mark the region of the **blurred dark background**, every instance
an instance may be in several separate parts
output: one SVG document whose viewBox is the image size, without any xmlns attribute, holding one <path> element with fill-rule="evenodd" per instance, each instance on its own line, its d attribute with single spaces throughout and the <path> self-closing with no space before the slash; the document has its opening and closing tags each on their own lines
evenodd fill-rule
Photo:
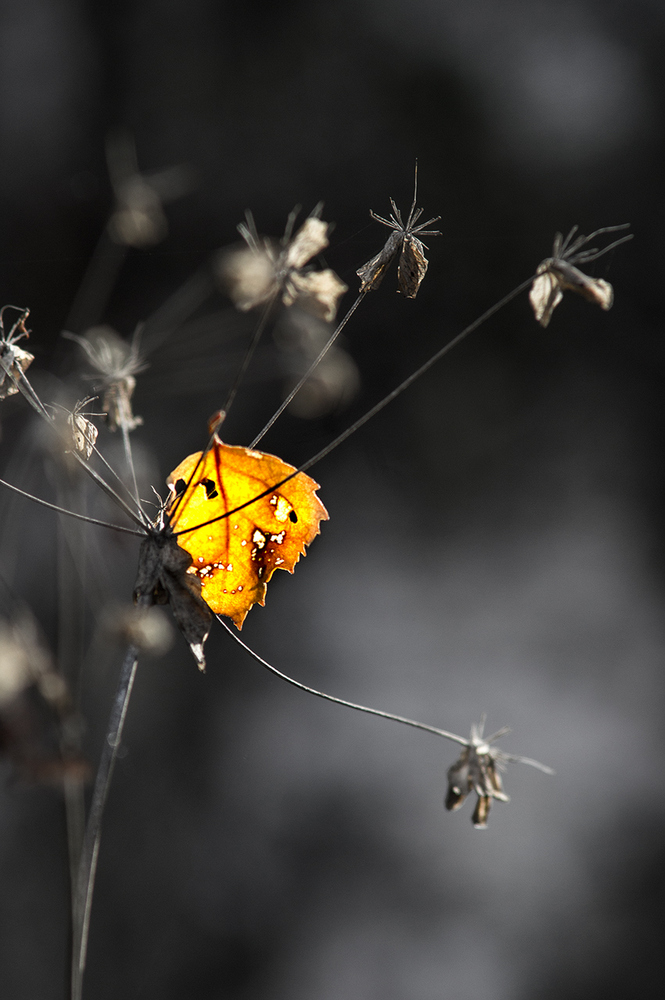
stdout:
<svg viewBox="0 0 665 1000">
<path fill-rule="evenodd" d="M 341 307 L 354 301 L 357 268 L 380 249 L 386 233 L 368 214 L 410 205 L 416 157 L 424 217 L 440 214 L 441 237 L 428 239 L 430 269 L 416 302 L 397 296 L 394 272 L 365 301 L 343 335 L 349 397 L 309 420 L 287 412 L 261 445 L 295 464 L 307 459 L 549 255 L 554 232 L 631 222 L 636 239 L 588 268 L 614 285 L 616 302 L 608 314 L 568 294 L 545 331 L 534 322 L 525 292 L 313 471 L 331 518 L 292 578 L 277 573 L 264 607 L 250 613 L 242 637 L 277 667 L 316 687 L 461 733 L 487 711 L 489 729 L 512 726 L 504 747 L 555 766 L 554 779 L 515 764 L 504 778 L 511 805 L 495 804 L 486 833 L 472 830 L 469 810 L 447 815 L 441 803 L 454 745 L 309 698 L 261 671 L 219 628 L 209 638 L 208 673 L 201 677 L 179 635 L 168 655 L 142 661 L 106 817 L 91 932 L 86 995 L 97 998 L 256 998 L 397 1000 L 634 997 L 659 989 L 663 976 L 663 684 L 662 381 L 664 6 L 655 0 L 542 3 L 525 0 L 294 2 L 3 0 L 0 16 L 0 283 L 2 301 L 30 307 L 32 377 L 45 399 L 89 394 L 76 347 L 59 333 L 104 321 L 127 337 L 146 319 L 147 370 L 138 380 L 134 406 L 145 422 L 133 435 L 144 493 L 204 442 L 207 417 L 223 402 L 252 327 L 210 283 L 210 256 L 237 238 L 235 227 L 250 207 L 261 232 L 280 236 L 291 208 L 325 202 L 323 217 L 336 223 L 324 260 L 351 288 Z M 74 526 L 3 493 L 0 538 L 3 574 L 16 596 L 28 601 L 65 674 L 83 657 L 84 750 L 96 761 L 122 654 L 101 628 L 106 608 L 130 596 L 138 547 L 132 539 Z M 64 810 L 59 790 L 28 785 L 5 763 L 0 800 L 0 995 L 10 1000 L 66 996 L 69 903 Z M 113 203 L 104 144 L 118 134 L 133 135 L 142 172 L 184 165 L 187 192 L 165 205 L 169 234 L 156 246 L 121 253 L 103 234 Z M 57 464 L 20 398 L 2 403 L 1 475 L 42 496 L 117 518 L 85 485 Z M 288 318 L 266 338 L 226 426 L 229 443 L 248 444 L 281 399 L 286 381 L 301 364 Z M 93 259 L 110 294 L 76 296 Z M 120 467 L 121 444 L 102 428 L 103 454 Z"/>
</svg>

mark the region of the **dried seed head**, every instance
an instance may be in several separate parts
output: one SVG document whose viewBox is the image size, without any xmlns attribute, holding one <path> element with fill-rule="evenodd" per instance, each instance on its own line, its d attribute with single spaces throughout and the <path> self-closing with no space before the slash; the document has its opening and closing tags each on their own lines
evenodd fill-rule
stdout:
<svg viewBox="0 0 665 1000">
<path fill-rule="evenodd" d="M 12 620 L 0 619 L 0 709 L 11 702 L 24 690 L 35 684 L 43 697 L 58 710 L 63 710 L 69 705 L 65 681 L 55 670 L 50 655 L 39 639 L 37 627 L 31 616 L 26 613 Z"/>
<path fill-rule="evenodd" d="M 564 290 L 574 291 L 606 311 L 613 305 L 613 288 L 606 280 L 589 277 L 574 265 L 592 261 L 632 238 L 632 233 L 620 238 L 601 250 L 597 248 L 581 249 L 599 234 L 618 231 L 627 228 L 627 224 L 597 230 L 588 237 L 582 236 L 574 238 L 578 228 L 574 226 L 564 241 L 561 233 L 556 233 L 552 257 L 546 259 L 538 266 L 529 296 L 536 320 L 544 328 L 548 326 L 553 312 L 562 299 Z"/>
<path fill-rule="evenodd" d="M 310 215 L 292 238 L 285 237 L 280 243 L 258 236 L 251 213 L 247 213 L 247 223 L 237 226 L 247 245 L 220 253 L 217 266 L 217 275 L 223 287 L 238 309 L 247 311 L 280 296 L 287 307 L 296 303 L 305 310 L 329 322 L 334 319 L 339 299 L 348 288 L 331 269 L 303 272 L 302 268 L 317 254 L 328 245 L 329 225 L 315 215 Z"/>
<path fill-rule="evenodd" d="M 504 792 L 500 773 L 508 762 L 521 762 L 529 764 L 549 774 L 554 773 L 551 769 L 531 759 L 506 754 L 491 745 L 510 730 L 505 727 L 486 739 L 483 738 L 484 719 L 480 725 L 472 725 L 470 737 L 459 757 L 447 772 L 448 788 L 444 802 L 447 810 L 454 811 L 461 807 L 470 792 L 475 792 L 478 797 L 471 821 L 476 829 L 486 829 L 492 799 L 503 801 L 510 801 Z"/>
<path fill-rule="evenodd" d="M 30 310 L 11 306 L 4 306 L 0 311 L 0 400 L 15 394 L 19 391 L 15 383 L 28 368 L 34 359 L 32 354 L 18 346 L 18 341 L 24 337 L 29 337 L 29 332 L 24 325 Z M 4 313 L 6 309 L 16 309 L 21 313 L 7 334 L 4 328 Z"/>
<path fill-rule="evenodd" d="M 286 307 L 296 303 L 303 309 L 326 322 L 332 322 L 336 314 L 339 300 L 347 290 L 347 287 L 332 270 L 328 269 L 322 271 L 313 271 L 306 273 L 293 271 L 285 281 L 283 300 Z"/>
<path fill-rule="evenodd" d="M 417 190 L 417 163 L 414 184 L 414 198 L 406 223 L 403 222 L 401 214 L 393 199 L 390 199 L 392 213 L 387 220 L 370 210 L 370 216 L 392 230 L 382 250 L 356 271 L 361 281 L 361 292 L 376 290 L 379 286 L 387 269 L 399 251 L 401 250 L 398 267 L 398 290 L 408 298 L 415 298 L 428 268 L 428 262 L 424 254 L 426 247 L 415 234 L 431 236 L 440 235 L 440 231 L 428 230 L 427 227 L 438 220 L 439 216 L 432 218 L 426 222 L 416 225 L 424 210 L 416 208 Z"/>
<path fill-rule="evenodd" d="M 137 248 L 152 246 L 164 240 L 168 234 L 168 223 L 163 208 L 163 203 L 174 199 L 188 192 L 192 186 L 191 172 L 185 167 L 174 167 L 148 175 L 141 174 L 138 169 L 135 145 L 132 137 L 126 134 L 117 134 L 107 141 L 107 159 L 110 177 L 116 199 L 116 203 L 108 225 L 109 235 L 114 242 Z"/>
<path fill-rule="evenodd" d="M 121 338 L 110 326 L 100 326 L 89 329 L 83 337 L 66 331 L 63 335 L 79 344 L 91 366 L 102 378 L 94 387 L 102 392 L 102 409 L 106 413 L 109 429 L 114 431 L 119 427 L 126 428 L 129 432 L 142 424 L 142 418 L 132 413 L 131 400 L 136 384 L 135 375 L 143 371 L 147 367 L 140 355 L 138 345 L 140 330 L 138 329 L 129 343 Z"/>
<path fill-rule="evenodd" d="M 82 455 L 87 460 L 91 457 L 98 435 L 98 429 L 88 418 L 92 416 L 103 416 L 103 413 L 83 413 L 83 408 L 97 397 L 87 397 L 75 404 L 74 410 L 67 414 L 67 427 L 75 451 Z"/>
</svg>

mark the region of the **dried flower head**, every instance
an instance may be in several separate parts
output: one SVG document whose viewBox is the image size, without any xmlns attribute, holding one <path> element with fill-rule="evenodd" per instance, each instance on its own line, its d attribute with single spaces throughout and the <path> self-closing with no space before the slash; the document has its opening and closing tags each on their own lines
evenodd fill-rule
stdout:
<svg viewBox="0 0 665 1000">
<path fill-rule="evenodd" d="M 108 225 L 109 234 L 114 242 L 137 248 L 152 246 L 164 240 L 168 234 L 168 224 L 162 205 L 188 192 L 192 186 L 191 173 L 187 168 L 180 166 L 146 175 L 139 172 L 134 141 L 129 134 L 116 134 L 107 140 L 107 160 L 110 177 L 116 199 L 116 203 Z"/>
<path fill-rule="evenodd" d="M 101 413 L 84 413 L 82 409 L 97 397 L 86 397 L 85 399 L 77 401 L 73 410 L 67 412 L 67 431 L 73 446 L 73 450 L 80 454 L 87 460 L 91 457 L 98 435 L 98 429 L 88 417 L 95 416 L 105 416 Z"/>
<path fill-rule="evenodd" d="M 487 738 L 483 738 L 484 720 L 478 725 L 472 725 L 470 736 L 459 757 L 447 772 L 448 786 L 445 802 L 446 809 L 454 811 L 461 807 L 469 793 L 473 791 L 478 797 L 472 817 L 472 823 L 476 829 L 486 829 L 492 799 L 510 801 L 503 790 L 500 771 L 505 770 L 505 763 L 516 762 L 526 763 L 550 774 L 554 773 L 551 769 L 529 758 L 506 754 L 492 746 L 495 741 L 510 731 L 506 726 Z"/>
<path fill-rule="evenodd" d="M 631 233 L 602 248 L 581 249 L 598 235 L 625 229 L 629 224 L 622 225 L 602 228 L 585 237 L 581 235 L 574 239 L 579 226 L 574 226 L 564 240 L 561 233 L 557 233 L 554 240 L 552 257 L 544 260 L 538 267 L 529 295 L 536 319 L 543 328 L 547 327 L 553 312 L 562 299 L 564 290 L 574 291 L 607 311 L 613 305 L 613 288 L 606 280 L 589 277 L 577 268 L 576 264 L 590 262 L 632 238 Z"/>
<path fill-rule="evenodd" d="M 361 292 L 378 289 L 388 267 L 399 251 L 401 251 L 398 266 L 398 289 L 408 298 L 415 298 L 428 268 L 428 262 L 424 254 L 426 247 L 417 236 L 433 236 L 440 235 L 440 231 L 428 230 L 427 227 L 438 220 L 441 216 L 434 217 L 423 223 L 416 225 L 424 209 L 416 209 L 417 191 L 417 163 L 416 166 L 413 201 L 406 223 L 403 222 L 401 214 L 394 200 L 390 199 L 392 213 L 387 220 L 370 210 L 372 218 L 393 230 L 379 253 L 356 271 L 361 280 Z"/>
<path fill-rule="evenodd" d="M 24 778 L 42 782 L 61 781 L 64 776 L 83 781 L 89 776 L 89 766 L 74 747 L 66 747 L 66 729 L 72 727 L 72 708 L 65 681 L 55 670 L 50 655 L 40 641 L 34 619 L 26 612 L 11 620 L 0 619 L 0 750 L 7 755 Z"/>
<path fill-rule="evenodd" d="M 38 640 L 34 622 L 29 618 L 23 617 L 17 620 L 9 621 L 0 618 L 0 709 L 15 698 L 21 691 L 30 685 L 41 681 L 52 669 L 50 657 Z"/>
<path fill-rule="evenodd" d="M 284 237 L 280 243 L 258 235 L 251 213 L 247 212 L 246 222 L 237 227 L 247 246 L 224 251 L 220 256 L 217 270 L 220 281 L 238 309 L 245 312 L 280 296 L 287 307 L 296 303 L 307 311 L 328 322 L 334 320 L 339 300 L 348 288 L 330 268 L 320 271 L 303 271 L 304 266 L 327 246 L 329 226 L 314 213 L 308 217 L 293 238 L 290 237 L 291 217 Z"/>
<path fill-rule="evenodd" d="M 29 337 L 29 332 L 24 325 L 30 310 L 13 306 L 7 305 L 0 309 L 0 400 L 15 394 L 19 391 L 15 383 L 31 364 L 34 359 L 33 355 L 18 346 L 18 341 L 24 337 Z M 9 332 L 5 334 L 4 323 L 4 314 L 6 309 L 13 309 L 21 313 Z"/>
<path fill-rule="evenodd" d="M 109 429 L 114 431 L 119 427 L 132 431 L 143 423 L 142 418 L 132 413 L 131 400 L 136 384 L 135 376 L 147 367 L 139 353 L 139 342 L 140 328 L 136 331 L 130 342 L 123 340 L 110 326 L 100 326 L 89 329 L 83 337 L 65 330 L 63 336 L 76 342 L 84 352 L 89 363 L 102 378 L 95 387 L 102 391 L 102 410 L 106 413 Z"/>
</svg>

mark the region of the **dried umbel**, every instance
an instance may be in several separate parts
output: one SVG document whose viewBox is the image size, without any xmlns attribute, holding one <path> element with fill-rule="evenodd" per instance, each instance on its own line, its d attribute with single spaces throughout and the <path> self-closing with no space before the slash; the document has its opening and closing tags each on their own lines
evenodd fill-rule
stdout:
<svg viewBox="0 0 665 1000">
<path fill-rule="evenodd" d="M 331 269 L 321 271 L 303 270 L 306 264 L 327 246 L 329 226 L 314 214 L 310 215 L 291 239 L 288 232 L 280 243 L 258 236 L 251 213 L 247 213 L 247 222 L 237 227 L 247 246 L 224 251 L 220 256 L 217 270 L 220 281 L 238 309 L 244 312 L 280 297 L 287 307 L 296 303 L 308 312 L 328 322 L 335 318 L 339 300 L 348 288 Z"/>
<path fill-rule="evenodd" d="M 418 237 L 440 235 L 439 231 L 426 229 L 441 217 L 434 217 L 423 223 L 416 225 L 424 209 L 416 209 L 417 189 L 417 166 L 414 184 L 414 199 L 406 223 L 403 222 L 401 214 L 394 200 L 389 199 L 393 212 L 387 220 L 370 210 L 372 218 L 393 230 L 381 251 L 355 272 L 361 280 L 361 292 L 378 289 L 388 267 L 399 251 L 398 276 L 399 289 L 406 298 L 415 298 L 427 271 L 428 263 L 424 253 L 426 247 Z"/>
<path fill-rule="evenodd" d="M 18 341 L 30 335 L 24 324 L 29 314 L 29 309 L 20 309 L 14 306 L 7 305 L 0 309 L 0 400 L 19 392 L 16 383 L 28 368 L 34 359 L 32 354 L 18 346 Z M 7 309 L 15 310 L 21 313 L 7 334 L 4 327 L 4 314 Z"/>
<path fill-rule="evenodd" d="M 546 773 L 554 773 L 549 767 L 529 758 L 506 754 L 491 745 L 510 730 L 504 727 L 488 738 L 483 738 L 484 720 L 478 725 L 472 725 L 470 737 L 460 756 L 447 772 L 448 787 L 444 806 L 451 811 L 459 809 L 470 792 L 475 792 L 478 798 L 472 817 L 472 823 L 476 829 L 486 829 L 492 799 L 508 802 L 508 796 L 504 793 L 500 773 L 505 767 L 506 763 L 519 762 L 528 764 Z"/>
<path fill-rule="evenodd" d="M 136 384 L 135 376 L 147 367 L 139 353 L 138 338 L 138 330 L 130 342 L 125 341 L 109 326 L 92 327 L 82 336 L 64 331 L 63 336 L 78 343 L 95 372 L 102 377 L 96 386 L 102 393 L 102 410 L 106 413 L 109 429 L 114 432 L 118 427 L 131 431 L 143 423 L 142 418 L 133 414 L 131 400 Z"/>
<path fill-rule="evenodd" d="M 586 275 L 574 265 L 592 261 L 632 238 L 632 234 L 628 234 L 602 249 L 594 248 L 580 249 L 600 234 L 620 231 L 630 224 L 623 225 L 601 228 L 586 237 L 581 235 L 574 239 L 579 226 L 574 226 L 564 240 L 561 233 L 556 234 L 551 258 L 546 259 L 538 266 L 529 297 L 536 319 L 543 328 L 548 327 L 553 311 L 562 299 L 564 290 L 574 291 L 606 311 L 613 305 L 613 288 L 607 281 Z"/>
</svg>

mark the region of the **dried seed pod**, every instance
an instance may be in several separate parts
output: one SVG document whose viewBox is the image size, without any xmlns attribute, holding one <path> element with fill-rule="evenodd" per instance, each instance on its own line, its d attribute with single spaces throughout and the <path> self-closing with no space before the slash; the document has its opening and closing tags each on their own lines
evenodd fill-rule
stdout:
<svg viewBox="0 0 665 1000">
<path fill-rule="evenodd" d="M 510 730 L 503 728 L 487 738 L 483 738 L 484 721 L 479 725 L 472 724 L 470 738 L 466 742 L 459 757 L 447 772 L 448 787 L 444 803 L 447 810 L 454 811 L 460 808 L 469 794 L 474 791 L 478 797 L 471 821 L 476 829 L 486 829 L 492 799 L 508 802 L 508 796 L 504 793 L 500 772 L 508 762 L 519 762 L 526 763 L 550 774 L 554 773 L 551 769 L 531 759 L 506 754 L 491 745 Z"/>
<path fill-rule="evenodd" d="M 238 309 L 247 311 L 280 296 L 287 307 L 296 303 L 305 310 L 329 322 L 335 318 L 339 299 L 348 288 L 332 270 L 306 271 L 301 270 L 312 258 L 328 245 L 329 224 L 324 222 L 316 215 L 309 216 L 294 236 L 279 243 L 258 235 L 251 214 L 247 212 L 247 222 L 237 226 L 247 246 L 230 249 L 221 253 L 217 265 L 217 272 L 220 282 Z"/>
<path fill-rule="evenodd" d="M 417 190 L 417 164 L 414 185 L 414 198 L 409 215 L 405 224 L 393 198 L 390 201 L 393 212 L 387 220 L 370 210 L 372 218 L 393 230 L 387 240 L 382 250 L 356 271 L 361 281 L 361 292 L 376 290 L 379 286 L 388 267 L 399 251 L 398 278 L 399 291 L 407 298 L 415 298 L 427 271 L 428 263 L 424 253 L 426 247 L 416 234 L 430 236 L 440 235 L 440 231 L 428 230 L 427 227 L 438 220 L 438 216 L 418 225 L 415 225 L 424 210 L 416 208 Z"/>
<path fill-rule="evenodd" d="M 561 233 L 556 233 L 552 257 L 546 259 L 539 265 L 529 294 L 529 298 L 536 320 L 544 329 L 548 326 L 553 312 L 562 299 L 564 290 L 574 291 L 606 311 L 613 305 L 613 288 L 606 280 L 588 276 L 574 265 L 592 261 L 632 238 L 632 233 L 620 238 L 601 250 L 597 248 L 580 249 L 600 234 L 626 229 L 628 224 L 598 229 L 588 237 L 580 236 L 574 239 L 578 227 L 574 226 L 564 241 Z"/>
<path fill-rule="evenodd" d="M 74 446 L 75 451 L 82 455 L 87 461 L 91 456 L 98 438 L 98 429 L 88 418 L 92 416 L 103 416 L 103 414 L 89 413 L 85 415 L 82 411 L 84 406 L 93 401 L 97 397 L 89 397 L 77 402 L 73 411 L 68 414 L 67 423 Z"/>
<path fill-rule="evenodd" d="M 145 370 L 147 366 L 139 352 L 140 328 L 136 330 L 130 342 L 125 341 L 110 326 L 91 327 L 83 337 L 65 330 L 63 336 L 79 344 L 91 366 L 102 378 L 97 386 L 102 392 L 102 409 L 106 413 L 109 430 L 114 431 L 119 427 L 132 431 L 143 423 L 142 418 L 133 414 L 131 400 L 136 384 L 135 375 Z"/>
<path fill-rule="evenodd" d="M 116 243 L 137 248 L 153 246 L 165 239 L 168 234 L 168 223 L 162 205 L 189 192 L 193 185 L 192 171 L 182 165 L 149 174 L 142 174 L 138 168 L 135 144 L 131 134 L 119 133 L 110 137 L 107 142 L 107 163 L 116 201 L 108 226 L 109 236 Z"/>
<path fill-rule="evenodd" d="M 4 306 L 0 311 L 0 400 L 19 392 L 16 383 L 28 368 L 34 359 L 32 354 L 18 346 L 18 341 L 24 337 L 29 337 L 29 332 L 24 325 L 29 313 L 29 309 L 19 309 L 13 306 Z M 4 313 L 6 309 L 17 309 L 21 314 L 6 335 L 4 328 Z"/>
</svg>

